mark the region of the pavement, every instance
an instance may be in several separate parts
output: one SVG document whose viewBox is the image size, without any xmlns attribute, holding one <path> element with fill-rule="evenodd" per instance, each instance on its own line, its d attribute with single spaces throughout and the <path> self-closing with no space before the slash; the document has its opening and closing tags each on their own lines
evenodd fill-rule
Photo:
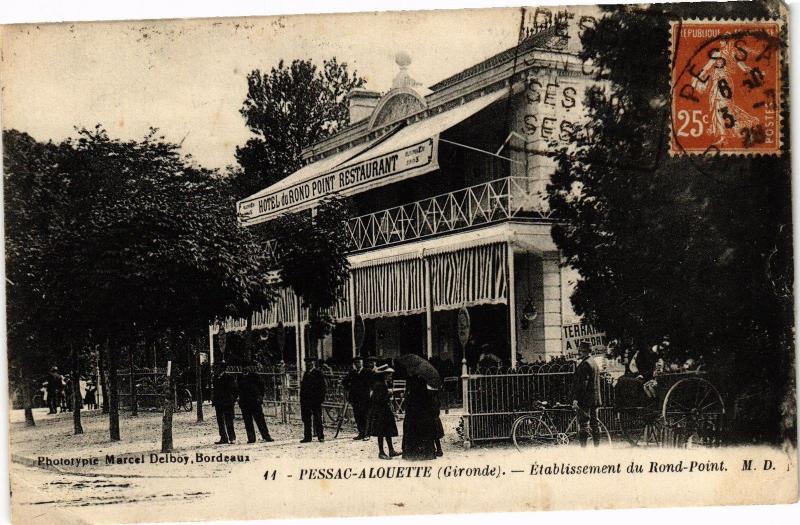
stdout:
<svg viewBox="0 0 800 525">
<path fill-rule="evenodd" d="M 156 522 L 159 508 L 169 509 L 166 515 L 177 521 L 183 506 L 196 510 L 199 502 L 225 491 L 226 481 L 250 474 L 253 465 L 286 464 L 297 458 L 323 458 L 327 462 L 345 465 L 367 461 L 381 465 L 385 463 L 377 458 L 376 441 L 353 440 L 354 429 L 344 427 L 338 438 L 333 439 L 334 430 L 328 430 L 326 441 L 301 444 L 302 426 L 293 423 L 283 424 L 272 418 L 266 419 L 274 442 L 247 444 L 243 422 L 238 417 L 235 422 L 238 440 L 235 444 L 215 445 L 218 435 L 213 407 L 206 405 L 204 422 L 197 423 L 195 413 L 175 413 L 173 423 L 173 453 L 160 454 L 162 414 L 155 412 L 141 412 L 136 418 L 122 413 L 120 419 L 121 441 L 111 442 L 108 431 L 108 416 L 98 410 L 82 411 L 83 435 L 73 435 L 72 413 L 48 415 L 46 409 L 34 410 L 36 427 L 26 427 L 22 410 L 12 410 L 10 421 L 11 479 L 14 523 L 115 523 L 140 520 Z M 457 412 L 441 415 L 448 436 L 442 441 L 446 457 L 466 455 L 455 429 L 461 417 Z M 390 464 L 411 464 L 398 458 Z M 395 439 L 399 450 L 401 437 Z"/>
</svg>

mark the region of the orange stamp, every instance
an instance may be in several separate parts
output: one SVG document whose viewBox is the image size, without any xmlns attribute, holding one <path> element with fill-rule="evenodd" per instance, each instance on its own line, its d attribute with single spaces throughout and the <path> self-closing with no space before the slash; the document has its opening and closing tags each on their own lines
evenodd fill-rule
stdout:
<svg viewBox="0 0 800 525">
<path fill-rule="evenodd" d="M 672 128 L 670 150 L 671 155 L 688 154 L 781 154 L 781 51 L 780 24 L 775 21 L 712 21 L 690 20 L 673 23 L 671 29 L 672 53 Z"/>
</svg>

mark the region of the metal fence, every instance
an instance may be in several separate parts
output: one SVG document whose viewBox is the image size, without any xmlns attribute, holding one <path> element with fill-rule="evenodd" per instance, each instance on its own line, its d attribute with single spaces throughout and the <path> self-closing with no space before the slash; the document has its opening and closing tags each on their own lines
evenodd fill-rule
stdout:
<svg viewBox="0 0 800 525">
<path fill-rule="evenodd" d="M 300 385 L 297 369 L 280 365 L 272 367 L 253 367 L 249 369 L 260 377 L 264 388 L 263 404 L 265 415 L 277 418 L 284 422 L 297 422 L 301 420 L 300 401 Z M 342 380 L 346 374 L 346 369 L 334 369 L 324 366 L 323 371 L 326 387 L 326 395 L 322 406 L 323 424 L 328 427 L 335 428 L 342 417 L 343 426 L 349 426 L 354 424 L 351 407 L 345 404 L 346 393 L 342 386 Z M 237 375 L 242 373 L 245 368 L 228 366 L 228 372 Z"/>
<path fill-rule="evenodd" d="M 479 369 L 470 373 L 465 366 L 461 377 L 464 400 L 463 435 L 465 447 L 474 442 L 505 439 L 510 439 L 513 422 L 523 414 L 535 410 L 538 402 L 545 402 L 552 407 L 555 403 L 571 404 L 575 362 L 557 362 L 512 368 L 499 368 Z M 605 376 L 601 382 L 603 406 L 598 411 L 599 417 L 611 432 L 617 431 L 612 409 L 614 398 L 613 382 L 610 376 Z M 557 430 L 565 431 L 575 414 L 571 409 L 550 411 Z"/>
<path fill-rule="evenodd" d="M 270 367 L 246 367 L 229 365 L 225 371 L 237 377 L 246 370 L 258 375 L 264 388 L 263 405 L 265 415 L 279 419 L 283 422 L 297 421 L 301 420 L 298 372 L 295 368 L 278 365 Z M 327 426 L 336 427 L 343 410 L 345 411 L 343 425 L 354 424 L 351 407 L 345 405 L 345 397 L 346 393 L 342 387 L 342 380 L 346 374 L 345 370 L 326 367 L 322 370 L 326 385 L 326 396 L 323 405 L 323 423 Z M 163 404 L 164 391 L 166 384 L 166 368 L 136 368 L 133 373 L 136 405 L 138 409 L 149 410 L 160 410 Z M 118 391 L 121 409 L 127 410 L 131 409 L 134 401 L 130 369 L 118 369 Z M 176 390 L 183 390 L 182 394 L 194 402 L 195 385 L 178 384 Z"/>
<path fill-rule="evenodd" d="M 117 373 L 119 404 L 121 410 L 132 410 L 135 399 L 137 409 L 150 410 L 157 410 L 161 408 L 166 386 L 166 368 L 135 368 L 132 373 L 130 369 L 118 369 Z"/>
</svg>

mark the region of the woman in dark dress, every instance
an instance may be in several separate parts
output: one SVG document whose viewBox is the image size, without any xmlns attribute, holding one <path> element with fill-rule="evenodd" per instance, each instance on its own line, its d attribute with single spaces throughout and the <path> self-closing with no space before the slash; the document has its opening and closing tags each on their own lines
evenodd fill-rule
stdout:
<svg viewBox="0 0 800 525">
<path fill-rule="evenodd" d="M 387 365 L 383 365 L 374 370 L 376 380 L 371 394 L 365 427 L 365 435 L 378 437 L 379 458 L 388 460 L 402 453 L 394 451 L 392 438 L 397 436 L 398 432 L 393 413 L 391 407 L 388 386 L 391 382 L 394 370 Z M 384 439 L 388 447 L 389 454 L 387 455 L 384 450 Z"/>
<path fill-rule="evenodd" d="M 405 407 L 403 445 L 403 459 L 427 460 L 436 458 L 436 440 L 441 437 L 437 425 L 437 420 L 441 428 L 441 423 L 438 418 L 438 402 L 434 406 L 432 394 L 436 395 L 436 391 L 430 391 L 423 379 L 416 377 L 409 377 L 406 383 Z"/>
<path fill-rule="evenodd" d="M 97 409 L 96 394 L 97 389 L 94 385 L 93 381 L 89 380 L 86 384 L 84 402 L 88 409 Z"/>
<path fill-rule="evenodd" d="M 432 409 L 432 414 L 434 418 L 434 431 L 435 438 L 434 442 L 435 450 L 435 455 L 439 457 L 443 456 L 443 452 L 440 440 L 444 438 L 444 432 L 443 425 L 440 418 L 441 405 L 440 400 L 439 391 L 431 388 L 427 386 L 427 391 L 429 396 Z"/>
</svg>

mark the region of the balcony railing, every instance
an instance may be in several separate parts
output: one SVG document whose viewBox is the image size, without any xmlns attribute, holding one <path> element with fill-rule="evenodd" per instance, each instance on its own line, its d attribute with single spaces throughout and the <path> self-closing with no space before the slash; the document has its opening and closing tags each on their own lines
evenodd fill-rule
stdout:
<svg viewBox="0 0 800 525">
<path fill-rule="evenodd" d="M 546 206 L 541 192 L 531 190 L 532 180 L 524 177 L 505 177 L 425 199 L 350 219 L 345 225 L 350 235 L 350 251 L 356 252 L 457 231 L 516 218 L 538 221 L 553 221 L 552 213 Z M 265 241 L 264 246 L 271 258 L 276 261 L 277 241 L 271 239 Z"/>
<path fill-rule="evenodd" d="M 541 192 L 531 190 L 532 181 L 524 177 L 505 177 L 411 203 L 361 216 L 349 220 L 346 225 L 350 234 L 353 251 L 360 251 L 451 232 L 516 218 L 525 218 L 542 221 L 552 221 L 552 212 L 547 209 Z"/>
</svg>

